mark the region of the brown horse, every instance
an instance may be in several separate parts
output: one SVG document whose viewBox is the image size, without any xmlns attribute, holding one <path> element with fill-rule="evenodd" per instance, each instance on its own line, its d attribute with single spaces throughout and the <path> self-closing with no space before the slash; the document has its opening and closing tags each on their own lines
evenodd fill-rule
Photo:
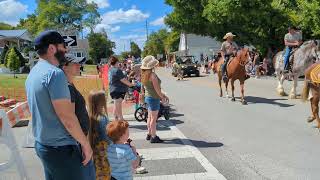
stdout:
<svg viewBox="0 0 320 180">
<path fill-rule="evenodd" d="M 227 66 L 227 72 L 228 78 L 226 82 L 225 81 L 226 95 L 227 99 L 229 97 L 228 92 L 228 86 L 229 80 L 231 83 L 232 92 L 232 96 L 231 100 L 235 102 L 234 91 L 234 83 L 237 79 L 238 80 L 240 81 L 241 95 L 241 101 L 243 105 L 247 104 L 244 98 L 244 83 L 245 81 L 248 77 L 246 73 L 245 66 L 249 61 L 250 57 L 248 48 L 242 48 L 237 54 L 235 58 L 230 59 L 229 63 Z M 222 97 L 223 96 L 222 87 L 221 88 L 222 83 L 221 83 L 223 75 L 222 76 L 221 68 L 223 61 L 222 57 L 212 65 L 212 68 L 213 72 L 218 74 L 218 79 L 220 90 L 220 97 Z"/>
<path fill-rule="evenodd" d="M 302 94 L 302 99 L 305 103 L 308 99 L 309 95 L 310 88 L 312 96 L 310 100 L 310 102 L 312 114 L 307 120 L 309 123 L 315 121 L 313 120 L 317 120 L 318 124 L 317 128 L 320 128 L 320 120 L 318 112 L 319 112 L 319 107 L 320 89 L 320 84 L 317 82 L 313 82 L 311 79 L 311 72 L 316 68 L 319 63 L 315 63 L 305 71 L 305 77 L 304 86 Z"/>
</svg>

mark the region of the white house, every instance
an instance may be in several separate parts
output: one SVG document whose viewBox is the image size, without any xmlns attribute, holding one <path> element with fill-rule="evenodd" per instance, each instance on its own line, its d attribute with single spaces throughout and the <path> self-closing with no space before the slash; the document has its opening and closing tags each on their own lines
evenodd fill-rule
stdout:
<svg viewBox="0 0 320 180">
<path fill-rule="evenodd" d="M 202 53 L 203 56 L 207 55 L 210 60 L 216 52 L 217 53 L 220 50 L 221 46 L 221 42 L 220 42 L 215 39 L 208 36 L 202 36 L 193 34 L 189 34 L 181 33 L 180 37 L 179 50 L 176 54 L 181 55 L 191 55 L 195 56 L 196 60 L 200 62 L 200 57 Z"/>
</svg>

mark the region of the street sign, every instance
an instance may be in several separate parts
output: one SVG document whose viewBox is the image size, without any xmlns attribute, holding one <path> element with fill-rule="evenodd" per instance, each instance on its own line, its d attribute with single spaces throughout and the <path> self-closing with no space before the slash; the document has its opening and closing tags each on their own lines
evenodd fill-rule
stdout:
<svg viewBox="0 0 320 180">
<path fill-rule="evenodd" d="M 64 40 L 64 41 L 67 47 L 68 46 L 69 47 L 70 46 L 75 47 L 73 46 L 77 46 L 77 37 L 75 36 L 63 36 Z"/>
</svg>

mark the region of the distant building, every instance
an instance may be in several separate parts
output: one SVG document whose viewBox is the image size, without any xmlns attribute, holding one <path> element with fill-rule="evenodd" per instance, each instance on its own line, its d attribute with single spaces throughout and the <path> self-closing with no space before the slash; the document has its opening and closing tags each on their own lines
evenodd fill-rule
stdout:
<svg viewBox="0 0 320 180">
<path fill-rule="evenodd" d="M 0 30 L 0 47 L 4 47 L 6 45 L 11 46 L 15 45 L 20 50 L 21 50 L 26 46 L 30 45 L 32 42 L 32 38 L 28 31 L 24 29 L 20 30 Z"/>
<path fill-rule="evenodd" d="M 88 39 L 77 39 L 77 46 L 72 46 L 68 47 L 69 52 L 74 54 L 77 57 L 83 57 L 87 59 L 88 61 L 89 56 L 89 52 L 88 54 L 89 48 L 89 44 Z"/>
<path fill-rule="evenodd" d="M 189 34 L 181 33 L 180 38 L 179 48 L 178 52 L 174 53 L 177 55 L 190 55 L 195 56 L 196 61 L 200 61 L 200 59 L 201 55 L 210 57 L 208 58 L 212 59 L 214 54 L 218 52 L 220 50 L 221 46 L 221 42 L 220 42 L 213 38 L 208 36 L 202 36 L 193 34 Z"/>
</svg>

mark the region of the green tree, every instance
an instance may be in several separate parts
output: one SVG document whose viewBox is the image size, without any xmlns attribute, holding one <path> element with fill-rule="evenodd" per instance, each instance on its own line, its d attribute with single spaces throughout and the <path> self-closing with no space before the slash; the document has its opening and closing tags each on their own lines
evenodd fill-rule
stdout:
<svg viewBox="0 0 320 180">
<path fill-rule="evenodd" d="M 162 54 L 165 57 L 166 52 L 165 47 L 165 41 L 167 38 L 169 34 L 167 30 L 165 29 L 160 29 L 160 30 L 151 34 L 150 35 L 148 40 L 146 41 L 142 55 L 144 57 L 148 55 L 152 55 L 156 57 L 158 54 Z"/>
<path fill-rule="evenodd" d="M 165 23 L 175 30 L 183 31 L 187 33 L 193 33 L 201 35 L 209 35 L 210 29 L 211 31 L 213 27 L 214 28 L 206 18 L 202 14 L 206 4 L 207 6 L 207 0 L 166 0 L 165 2 L 169 5 L 173 7 L 174 9 L 171 13 L 167 15 L 165 19 Z"/>
<path fill-rule="evenodd" d="M 26 60 L 25 59 L 20 52 L 16 47 L 13 47 L 14 50 L 19 59 L 19 63 L 20 67 L 21 67 L 25 66 Z"/>
<path fill-rule="evenodd" d="M 123 51 L 125 52 L 121 52 L 120 57 L 121 60 L 123 61 L 130 56 L 128 55 L 131 55 L 131 52 L 129 51 Z"/>
<path fill-rule="evenodd" d="M 108 39 L 109 38 L 105 35 L 107 34 L 99 33 L 95 33 L 93 32 L 89 34 L 87 38 L 88 38 L 89 44 L 89 53 L 90 59 L 91 59 L 96 63 L 100 63 L 102 57 L 103 58 L 107 58 L 114 54 L 113 49 L 114 47 L 115 49 L 115 43 Z"/>
<path fill-rule="evenodd" d="M 10 70 L 14 72 L 14 76 L 15 78 L 15 73 L 19 70 L 20 66 L 20 62 L 19 57 L 16 53 L 14 48 L 10 48 L 7 58 L 7 62 L 6 67 L 10 69 Z"/>
<path fill-rule="evenodd" d="M 0 64 L 4 64 L 5 65 L 6 64 L 5 61 L 6 63 L 5 58 L 7 53 L 9 49 L 7 45 L 5 45 L 0 57 Z"/>
<path fill-rule="evenodd" d="M 170 32 L 165 41 L 165 49 L 167 53 L 168 55 L 168 53 L 178 51 L 180 39 L 180 33 L 176 31 L 171 31 L 173 32 Z"/>
<path fill-rule="evenodd" d="M 71 30 L 80 31 L 85 27 L 92 29 L 100 22 L 100 15 L 97 10 L 98 8 L 95 3 L 89 3 L 85 0 L 38 0 L 37 7 L 35 13 L 30 15 L 25 19 L 21 19 L 18 25 L 19 28 L 27 28 L 32 35 L 34 36 L 40 32 L 49 29 L 55 29 L 61 31 Z"/>
<path fill-rule="evenodd" d="M 26 19 L 20 19 L 19 24 L 17 26 L 18 29 L 27 29 L 31 36 L 35 37 L 37 35 L 38 31 L 39 24 L 37 18 L 38 17 L 34 14 L 30 14 L 32 15 L 28 15 Z"/>
<path fill-rule="evenodd" d="M 132 42 L 131 41 L 130 46 L 131 52 L 130 50 L 131 55 L 135 57 L 136 58 L 141 57 L 141 50 L 138 45 L 134 42 Z"/>
<path fill-rule="evenodd" d="M 14 28 L 14 27 L 8 24 L 1 22 L 0 23 L 0 30 L 13 30 Z"/>
</svg>

